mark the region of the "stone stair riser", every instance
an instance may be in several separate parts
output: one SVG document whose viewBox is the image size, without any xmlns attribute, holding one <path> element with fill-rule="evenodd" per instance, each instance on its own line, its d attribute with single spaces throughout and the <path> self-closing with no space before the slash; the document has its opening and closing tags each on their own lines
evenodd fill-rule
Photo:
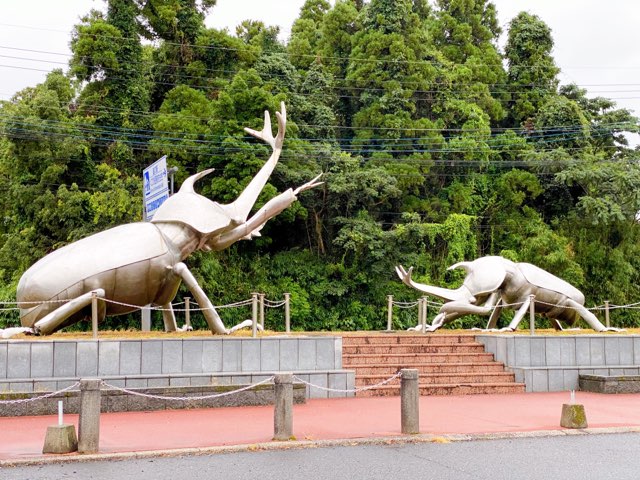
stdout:
<svg viewBox="0 0 640 480">
<path fill-rule="evenodd" d="M 423 345 L 432 343 L 449 344 L 453 344 L 476 343 L 475 336 L 471 335 L 434 335 L 426 336 L 421 334 L 412 336 L 406 335 L 387 336 L 387 335 L 377 337 L 373 336 L 343 336 L 343 346 L 360 345 L 366 345 L 387 344 L 392 343 L 402 345 L 418 344 Z"/>
<path fill-rule="evenodd" d="M 435 364 L 447 363 L 476 362 L 487 362 L 493 360 L 493 355 L 489 353 L 469 353 L 457 354 L 450 353 L 448 354 L 422 354 L 386 355 L 366 355 L 368 354 L 343 355 L 343 368 L 349 368 L 356 365 L 376 365 L 412 363 Z"/>
<path fill-rule="evenodd" d="M 476 343 L 471 343 L 467 344 L 441 344 L 411 345 L 369 345 L 343 346 L 343 354 L 394 354 L 425 353 L 481 353 L 485 352 L 484 346 Z"/>
<path fill-rule="evenodd" d="M 525 393 L 524 385 L 518 384 L 504 385 L 498 386 L 487 384 L 485 385 L 438 385 L 422 386 L 419 388 L 421 396 L 436 395 L 446 396 L 447 395 L 465 395 L 488 394 L 504 394 Z M 400 396 L 400 387 L 393 386 L 389 388 L 381 387 L 374 390 L 369 390 L 357 393 L 357 397 L 382 396 Z"/>
<path fill-rule="evenodd" d="M 417 369 L 420 374 L 451 373 L 461 373 L 470 372 L 474 373 L 478 372 L 482 373 L 487 372 L 504 372 L 504 367 L 502 363 L 484 363 L 470 364 L 466 363 L 458 364 L 437 364 L 433 365 L 425 364 L 400 364 L 392 366 L 382 365 L 355 365 L 344 367 L 355 371 L 356 376 L 367 375 L 378 375 L 391 376 L 401 369 L 406 368 Z"/>
<path fill-rule="evenodd" d="M 419 377 L 419 386 L 438 384 L 472 384 L 495 383 L 499 383 L 514 382 L 515 376 L 509 373 L 493 373 L 484 375 L 472 374 L 448 375 L 425 375 Z M 356 387 L 375 385 L 389 378 L 388 376 L 365 376 L 356 378 Z M 395 383 L 399 384 L 399 380 L 391 384 Z"/>
</svg>

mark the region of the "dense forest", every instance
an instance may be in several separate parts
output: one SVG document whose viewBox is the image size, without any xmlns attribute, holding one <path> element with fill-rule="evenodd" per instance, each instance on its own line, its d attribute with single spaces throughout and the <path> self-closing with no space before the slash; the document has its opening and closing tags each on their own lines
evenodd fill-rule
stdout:
<svg viewBox="0 0 640 480">
<path fill-rule="evenodd" d="M 232 201 L 270 155 L 269 148 L 244 132 L 242 127 L 261 128 L 264 110 L 276 111 L 284 100 L 289 118 L 283 155 L 255 208 L 289 187 L 297 187 L 322 171 L 324 184 L 301 195 L 299 201 L 266 225 L 261 237 L 215 253 L 199 253 L 186 260 L 215 305 L 246 299 L 255 290 L 275 299 L 291 292 L 293 328 L 310 330 L 384 329 L 386 295 L 402 300 L 416 299 L 419 293 L 403 285 L 395 274 L 394 265 L 415 266 L 415 280 L 455 288 L 465 272 L 445 270 L 450 264 L 491 254 L 533 263 L 573 283 L 586 294 L 588 307 L 608 301 L 620 306 L 640 302 L 640 150 L 629 146 L 628 139 L 638 142 L 638 120 L 607 98 L 592 98 L 576 84 L 560 85 L 550 29 L 540 17 L 523 12 L 509 22 L 504 48 L 499 47 L 500 30 L 494 5 L 486 0 L 335 0 L 306 0 L 286 42 L 279 40 L 279 28 L 248 19 L 232 32 L 205 27 L 204 17 L 215 14 L 215 0 L 106 0 L 104 12 L 89 11 L 72 33 L 69 71 L 53 70 L 42 84 L 22 90 L 0 105 L 0 299 L 13 302 L 20 274 L 44 254 L 99 230 L 142 219 L 142 169 L 166 153 L 169 165 L 178 167 L 177 184 L 195 172 L 214 167 L 216 172 L 198 182 L 199 192 L 223 204 Z M 640 315 L 629 307 L 611 311 L 615 326 L 640 326 Z M 106 319 L 110 327 L 140 325 L 137 316 Z M 416 325 L 415 313 L 397 312 L 396 327 Z M 227 325 L 247 313 L 223 309 L 220 314 Z M 0 326 L 18 323 L 16 311 L 6 310 Z M 473 320 L 462 318 L 452 325 L 469 326 Z"/>
</svg>

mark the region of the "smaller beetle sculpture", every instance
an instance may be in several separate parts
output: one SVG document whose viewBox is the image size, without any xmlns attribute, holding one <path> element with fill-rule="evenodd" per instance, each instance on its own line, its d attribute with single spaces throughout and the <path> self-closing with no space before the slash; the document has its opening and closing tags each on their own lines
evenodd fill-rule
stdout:
<svg viewBox="0 0 640 480">
<path fill-rule="evenodd" d="M 228 205 L 216 203 L 194 192 L 194 183 L 213 170 L 202 171 L 185 180 L 179 191 L 164 202 L 156 212 L 152 221 L 121 225 L 79 240 L 49 254 L 30 267 L 20 279 L 17 292 L 22 328 L 8 329 L 0 333 L 10 335 L 23 331 L 39 334 L 50 334 L 89 315 L 93 296 L 99 296 L 98 321 L 106 316 L 129 313 L 149 304 L 163 307 L 164 330 L 174 331 L 178 328 L 171 304 L 181 282 L 185 282 L 201 309 L 212 333 L 227 334 L 237 328 L 251 325 L 250 319 L 231 329 L 226 328 L 209 299 L 183 261 L 196 250 L 221 250 L 239 240 L 256 237 L 266 222 L 291 205 L 299 193 L 320 185 L 319 176 L 295 189 L 289 189 L 273 198 L 248 219 L 250 211 L 276 165 L 282 149 L 286 126 L 286 113 L 284 102 L 277 114 L 278 134 L 273 138 L 269 113 L 265 112 L 264 128 L 260 132 L 245 128 L 248 133 L 272 146 L 273 154 L 236 200 Z"/>
<path fill-rule="evenodd" d="M 516 263 L 500 256 L 486 256 L 470 262 L 461 262 L 451 266 L 449 270 L 463 268 L 467 273 L 462 285 L 454 290 L 418 283 L 412 280 L 412 267 L 407 271 L 401 266 L 396 267 L 397 274 L 404 283 L 422 292 L 439 298 L 446 301 L 426 331 L 433 332 L 446 323 L 465 315 L 473 314 L 490 317 L 487 326 L 487 330 L 494 330 L 503 308 L 518 308 L 510 324 L 500 331 L 515 331 L 524 316 L 530 307 L 530 295 L 534 295 L 534 307 L 536 313 L 548 317 L 556 329 L 562 330 L 560 320 L 571 326 L 580 318 L 584 319 L 591 328 L 597 331 L 620 331 L 620 329 L 605 327 L 596 316 L 584 307 L 585 298 L 582 293 L 569 283 L 534 265 L 527 263 Z M 421 325 L 412 330 L 421 330 Z"/>
</svg>

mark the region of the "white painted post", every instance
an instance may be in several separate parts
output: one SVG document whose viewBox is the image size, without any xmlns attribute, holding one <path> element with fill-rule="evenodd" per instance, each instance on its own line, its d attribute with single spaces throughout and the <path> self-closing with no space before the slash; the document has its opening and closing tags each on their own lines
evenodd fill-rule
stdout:
<svg viewBox="0 0 640 480">
<path fill-rule="evenodd" d="M 252 337 L 255 338 L 257 337 L 257 333 L 258 311 L 258 293 L 252 293 Z"/>
<path fill-rule="evenodd" d="M 388 295 L 387 297 L 388 301 L 387 306 L 387 331 L 389 332 L 393 330 L 393 325 L 392 327 L 393 319 L 393 295 Z"/>
<path fill-rule="evenodd" d="M 145 306 L 141 308 L 141 331 L 146 332 L 150 331 L 151 329 L 151 311 L 149 307 L 150 306 Z"/>
<path fill-rule="evenodd" d="M 185 305 L 185 324 L 189 327 L 191 327 L 190 316 L 190 297 L 184 297 Z"/>
<path fill-rule="evenodd" d="M 285 312 L 285 331 L 287 334 L 290 333 L 290 293 L 284 293 L 285 301 L 285 306 L 284 304 Z"/>
<path fill-rule="evenodd" d="M 535 333 L 535 294 L 534 296 L 533 294 L 529 296 L 530 302 L 529 308 L 530 320 L 530 335 L 534 335 Z"/>
<path fill-rule="evenodd" d="M 92 315 L 92 333 L 93 339 L 98 339 L 98 315 L 97 294 L 94 290 L 92 293 L 91 303 Z"/>
<path fill-rule="evenodd" d="M 609 307 L 609 302 L 607 299 L 605 302 L 605 326 L 608 328 L 610 328 L 610 324 Z"/>
<path fill-rule="evenodd" d="M 259 297 L 259 322 L 263 329 L 264 331 L 265 311 L 265 294 L 260 292 Z"/>
<path fill-rule="evenodd" d="M 421 311 L 421 319 L 422 333 L 426 333 L 427 313 L 427 301 L 426 297 L 422 297 L 418 306 Z"/>
</svg>

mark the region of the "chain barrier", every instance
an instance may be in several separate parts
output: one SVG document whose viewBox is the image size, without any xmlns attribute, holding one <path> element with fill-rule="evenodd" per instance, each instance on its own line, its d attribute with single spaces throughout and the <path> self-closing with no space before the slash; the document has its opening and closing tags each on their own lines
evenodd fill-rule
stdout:
<svg viewBox="0 0 640 480">
<path fill-rule="evenodd" d="M 32 302 L 18 302 L 0 301 L 0 305 L 15 305 L 15 307 L 0 307 L 0 311 L 12 311 L 21 309 L 20 304 L 41 305 L 56 303 L 64 304 L 74 299 L 62 299 L 55 300 Z M 221 309 L 247 306 L 252 304 L 252 299 L 249 299 L 223 305 L 216 305 L 211 308 L 207 307 L 201 308 L 196 302 L 192 302 L 189 311 L 201 311 L 215 309 Z M 149 307 L 149 310 L 164 311 L 186 311 L 186 308 L 174 308 L 178 306 L 185 305 L 185 301 L 171 304 L 171 308 L 164 308 L 155 306 Z M 138 309 L 144 308 L 144 306 L 136 305 L 100 297 L 97 299 L 108 303 Z M 276 308 L 285 305 L 286 301 L 276 301 L 265 299 L 265 306 Z"/>
<path fill-rule="evenodd" d="M 402 376 L 402 372 L 399 371 L 391 377 L 376 384 L 358 388 L 350 389 L 335 389 L 313 384 L 299 377 L 294 375 L 293 379 L 310 387 L 318 389 L 323 391 L 341 393 L 356 393 L 360 392 L 374 389 L 387 384 Z"/>
<path fill-rule="evenodd" d="M 0 404 L 18 404 L 32 402 L 47 398 L 53 397 L 65 392 L 78 388 L 80 386 L 80 382 L 77 382 L 65 388 L 55 392 L 48 393 L 35 397 L 26 398 L 22 399 L 10 400 L 0 400 Z"/>
<path fill-rule="evenodd" d="M 393 301 L 392 304 L 397 307 L 403 309 L 409 309 L 414 307 L 418 305 L 419 303 L 418 301 L 412 302 L 399 302 Z"/>
<path fill-rule="evenodd" d="M 18 302 L 0 301 L 0 305 L 17 305 L 14 307 L 0 307 L 0 311 L 12 311 L 19 310 L 21 303 L 32 305 L 59 303 L 61 304 L 69 302 L 74 299 L 62 299 L 58 300 L 54 300 L 34 302 Z M 212 306 L 213 309 L 218 309 L 233 308 L 252 305 L 252 299 L 248 299 L 229 304 Z M 640 309 L 640 301 L 623 305 L 609 304 L 608 310 L 621 309 Z M 186 311 L 186 308 L 174 308 L 185 304 L 185 302 L 178 302 L 170 308 L 164 308 L 155 306 L 149 307 L 149 310 L 162 311 Z M 117 305 L 138 309 L 145 308 L 143 306 L 121 302 L 105 298 L 98 298 L 98 300 Z M 418 305 L 419 301 L 409 302 L 392 301 L 393 306 L 400 308 L 413 308 Z M 274 301 L 265 298 L 264 301 L 265 306 L 271 308 L 279 308 L 287 303 L 284 301 Z M 577 309 L 574 307 L 535 300 L 536 303 L 554 307 L 561 307 L 567 309 Z M 192 307 L 198 303 L 192 301 L 189 311 L 199 311 L 212 310 L 208 307 Z M 605 305 L 598 305 L 593 307 L 583 307 L 587 310 L 594 311 L 601 311 L 607 308 Z M 525 302 L 516 302 L 509 304 L 500 304 L 501 307 L 520 307 Z M 427 305 L 441 307 L 444 303 L 433 301 L 427 299 Z"/>
<path fill-rule="evenodd" d="M 286 301 L 285 300 L 279 301 L 275 301 L 269 300 L 265 298 L 264 300 L 264 304 L 266 307 L 273 308 L 278 308 L 285 305 Z"/>
<path fill-rule="evenodd" d="M 412 308 L 418 305 L 420 301 L 408 302 L 393 301 L 392 304 L 397 307 L 403 309 L 403 308 L 407 309 Z M 441 302 L 437 302 L 427 299 L 426 301 L 427 305 L 439 307 L 440 307 L 444 304 Z"/>
<path fill-rule="evenodd" d="M 272 382 L 275 376 L 272 376 L 254 384 L 250 385 L 227 392 L 218 393 L 209 395 L 181 397 L 156 395 L 135 391 L 109 384 L 105 381 L 101 381 L 101 385 L 109 389 L 113 389 L 128 394 L 147 398 L 174 401 L 185 401 L 204 400 L 218 398 L 243 392 L 264 384 Z"/>
</svg>

